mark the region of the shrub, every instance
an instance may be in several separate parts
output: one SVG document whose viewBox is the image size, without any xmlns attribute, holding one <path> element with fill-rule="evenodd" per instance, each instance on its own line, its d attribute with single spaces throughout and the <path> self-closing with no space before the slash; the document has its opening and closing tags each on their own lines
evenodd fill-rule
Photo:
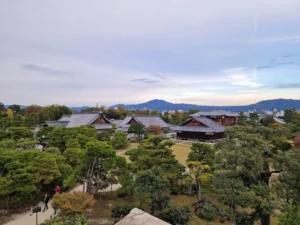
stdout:
<svg viewBox="0 0 300 225">
<path fill-rule="evenodd" d="M 60 209 L 62 215 L 74 214 L 78 214 L 82 213 L 89 207 L 90 207 L 95 204 L 95 200 L 94 200 L 93 196 L 90 195 L 86 193 L 76 192 L 71 192 L 73 193 L 68 193 L 56 194 L 53 199 L 52 205 L 54 209 Z"/>
<path fill-rule="evenodd" d="M 134 207 L 135 209 L 135 206 L 131 205 L 119 205 L 112 208 L 112 213 L 111 218 L 114 220 L 119 220 L 126 216 Z"/>
<path fill-rule="evenodd" d="M 81 215 L 75 215 L 71 216 L 59 216 L 54 218 L 54 219 L 47 220 L 41 224 L 44 225 L 88 225 L 90 224 L 85 216 Z"/>
<path fill-rule="evenodd" d="M 211 220 L 215 219 L 217 217 L 217 213 L 216 209 L 212 206 L 210 205 L 206 205 L 202 207 L 197 214 L 197 216 L 204 219 Z"/>
<path fill-rule="evenodd" d="M 161 213 L 160 218 L 165 221 L 173 225 L 185 225 L 189 224 L 191 214 L 191 210 L 190 209 L 188 206 L 179 207 L 171 206 L 172 207 L 168 208 Z"/>
<path fill-rule="evenodd" d="M 177 186 L 173 187 L 170 187 L 170 193 L 173 195 L 183 194 L 184 192 L 184 190 L 180 187 L 175 187 Z"/>
</svg>

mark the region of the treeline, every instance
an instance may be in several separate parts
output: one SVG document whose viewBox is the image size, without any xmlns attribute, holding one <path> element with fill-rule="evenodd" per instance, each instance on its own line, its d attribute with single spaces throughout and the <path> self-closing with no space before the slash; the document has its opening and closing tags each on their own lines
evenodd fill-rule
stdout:
<svg viewBox="0 0 300 225">
<path fill-rule="evenodd" d="M 125 133 L 121 132 L 106 133 L 97 133 L 97 130 L 92 126 L 84 126 L 76 128 L 44 127 L 38 132 L 35 137 L 31 130 L 25 127 L 10 127 L 6 129 L 0 129 L 0 170 L 1 174 L 0 183 L 0 208 L 8 210 L 23 207 L 39 199 L 40 193 L 48 192 L 52 193 L 53 188 L 57 185 L 63 186 L 63 190 L 73 187 L 78 182 L 85 183 L 89 193 L 97 193 L 99 189 L 102 189 L 117 182 L 117 177 L 122 173 L 126 173 L 126 162 L 125 158 L 116 156 L 115 148 L 126 147 L 128 144 Z M 89 173 L 90 163 L 93 163 L 94 157 L 98 157 L 100 161 L 93 164 L 98 167 L 92 170 L 97 173 L 97 183 L 93 180 L 93 186 L 91 186 L 92 179 L 96 179 L 94 173 Z M 48 148 L 41 150 L 36 149 L 40 143 L 47 143 Z"/>
</svg>

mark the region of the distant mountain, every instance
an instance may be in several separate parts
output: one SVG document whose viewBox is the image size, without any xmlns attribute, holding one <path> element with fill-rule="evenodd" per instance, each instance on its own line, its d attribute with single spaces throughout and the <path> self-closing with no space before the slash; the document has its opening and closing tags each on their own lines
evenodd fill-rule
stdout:
<svg viewBox="0 0 300 225">
<path fill-rule="evenodd" d="M 160 111 L 169 110 L 179 110 L 188 111 L 191 109 L 198 109 L 202 111 L 214 110 L 219 109 L 235 112 L 245 111 L 252 110 L 260 111 L 265 110 L 272 110 L 276 109 L 277 111 L 284 110 L 288 108 L 294 108 L 300 110 L 300 100 L 286 99 L 281 99 L 267 100 L 261 101 L 257 103 L 243 106 L 211 106 L 199 105 L 179 103 L 174 103 L 167 102 L 163 100 L 156 99 L 144 103 L 138 104 L 131 104 L 127 105 L 123 104 L 119 104 L 111 106 L 111 108 L 121 106 L 128 110 L 132 109 L 139 110 L 146 108 L 149 110 L 156 110 Z"/>
<path fill-rule="evenodd" d="M 84 110 L 91 107 L 87 106 L 82 106 L 80 107 L 68 107 L 72 110 L 77 110 L 75 111 L 80 112 L 82 110 Z"/>
</svg>

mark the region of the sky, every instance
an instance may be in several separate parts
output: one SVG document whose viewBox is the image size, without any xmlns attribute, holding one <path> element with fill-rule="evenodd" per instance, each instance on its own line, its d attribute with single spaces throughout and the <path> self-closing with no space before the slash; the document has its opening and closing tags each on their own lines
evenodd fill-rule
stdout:
<svg viewBox="0 0 300 225">
<path fill-rule="evenodd" d="M 38 105 L 61 104 L 72 106 L 95 106 L 96 104 L 109 106 L 119 103 L 131 104 L 144 102 L 154 99 L 161 99 L 175 103 L 187 103 L 203 105 L 244 105 L 268 99 L 285 98 L 300 99 L 300 0 L 146 0 L 23 0 L 0 0 L 0 101 L 6 104 Z"/>
</svg>

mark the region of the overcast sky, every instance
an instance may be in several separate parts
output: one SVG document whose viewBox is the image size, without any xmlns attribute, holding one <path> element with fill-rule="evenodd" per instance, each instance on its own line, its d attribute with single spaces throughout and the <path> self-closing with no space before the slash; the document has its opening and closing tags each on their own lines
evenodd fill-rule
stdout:
<svg viewBox="0 0 300 225">
<path fill-rule="evenodd" d="M 0 0 L 0 101 L 6 104 L 16 103 L 25 105 L 32 104 L 46 105 L 55 103 L 73 106 L 88 105 L 93 106 L 97 103 L 107 106 L 118 103 L 139 103 L 154 99 L 163 99 L 171 102 L 213 105 L 244 105 L 266 99 L 285 98 L 300 99 L 300 0 L 112 0 Z"/>
</svg>

